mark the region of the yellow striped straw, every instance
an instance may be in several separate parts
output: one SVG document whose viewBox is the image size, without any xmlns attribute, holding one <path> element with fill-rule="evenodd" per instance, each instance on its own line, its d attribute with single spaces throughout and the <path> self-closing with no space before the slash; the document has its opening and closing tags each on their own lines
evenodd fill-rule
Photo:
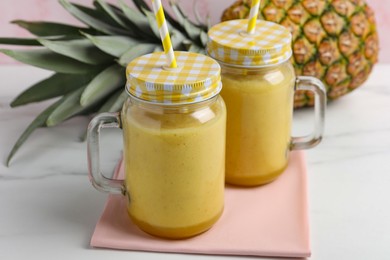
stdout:
<svg viewBox="0 0 390 260">
<path fill-rule="evenodd" d="M 253 34 L 255 31 L 257 18 L 260 6 L 260 0 L 252 0 L 252 3 L 249 17 L 247 31 L 248 34 Z"/>
<path fill-rule="evenodd" d="M 155 14 L 159 31 L 165 54 L 168 60 L 168 67 L 171 68 L 176 68 L 177 66 L 176 60 L 173 49 L 168 29 L 164 13 L 164 10 L 160 0 L 152 0 L 153 9 Z"/>
</svg>

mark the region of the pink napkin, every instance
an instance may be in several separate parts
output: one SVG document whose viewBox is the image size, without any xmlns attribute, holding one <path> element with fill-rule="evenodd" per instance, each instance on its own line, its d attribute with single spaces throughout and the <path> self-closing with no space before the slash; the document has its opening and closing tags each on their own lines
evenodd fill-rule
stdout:
<svg viewBox="0 0 390 260">
<path fill-rule="evenodd" d="M 289 166 L 279 179 L 267 185 L 254 188 L 242 188 L 230 186 L 226 186 L 224 213 L 217 223 L 208 231 L 198 236 L 183 240 L 167 240 L 154 237 L 143 232 L 132 223 L 126 212 L 126 202 L 123 196 L 110 194 L 103 213 L 97 224 L 91 240 L 91 246 L 96 247 L 143 251 L 228 255 L 243 255 L 285 257 L 310 257 L 310 248 L 307 194 L 307 174 L 304 153 L 300 151 L 291 152 Z M 117 173 L 119 178 L 123 178 L 123 165 L 119 165 Z"/>
</svg>

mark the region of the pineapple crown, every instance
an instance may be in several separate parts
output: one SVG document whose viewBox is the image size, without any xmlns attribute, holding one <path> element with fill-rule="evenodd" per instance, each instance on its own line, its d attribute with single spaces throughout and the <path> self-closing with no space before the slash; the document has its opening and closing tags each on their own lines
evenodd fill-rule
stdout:
<svg viewBox="0 0 390 260">
<path fill-rule="evenodd" d="M 139 56 L 157 51 L 162 51 L 161 42 L 154 14 L 148 4 L 143 0 L 131 0 L 135 7 L 131 7 L 121 0 L 118 5 L 109 4 L 103 0 L 94 0 L 91 7 L 81 5 L 64 0 L 59 0 L 61 6 L 84 25 L 80 27 L 68 24 L 42 21 L 36 22 L 17 20 L 12 22 L 33 34 L 35 38 L 0 38 L 0 44 L 27 46 L 32 47 L 25 50 L 0 49 L 0 51 L 18 61 L 30 65 L 53 71 L 53 75 L 30 87 L 12 101 L 11 106 L 15 107 L 45 100 L 61 97 L 40 114 L 36 118 L 21 135 L 12 149 L 6 161 L 7 166 L 15 153 L 36 128 L 57 125 L 66 120 L 78 115 L 87 115 L 104 112 L 114 112 L 119 111 L 128 95 L 123 91 L 126 80 L 124 67 L 132 60 Z M 173 48 L 178 51 L 186 51 L 204 53 L 204 47 L 208 39 L 207 35 L 208 25 L 200 22 L 199 12 L 195 11 L 196 23 L 192 22 L 176 2 L 172 0 L 168 3 L 174 16 L 166 12 L 166 18 L 170 32 Z M 81 138 L 85 140 L 85 133 Z"/>
</svg>

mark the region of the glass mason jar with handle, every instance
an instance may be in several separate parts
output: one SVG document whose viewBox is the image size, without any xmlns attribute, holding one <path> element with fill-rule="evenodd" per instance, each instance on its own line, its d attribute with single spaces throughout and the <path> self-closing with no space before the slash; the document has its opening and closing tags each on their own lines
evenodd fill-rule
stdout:
<svg viewBox="0 0 390 260">
<path fill-rule="evenodd" d="M 287 167 L 290 151 L 297 149 L 307 149 L 315 146 L 321 141 L 324 125 L 324 117 L 326 102 L 325 86 L 318 79 L 311 77 L 296 77 L 294 70 L 289 60 L 292 54 L 291 43 L 291 34 L 284 27 L 274 23 L 258 20 L 254 34 L 250 34 L 246 32 L 248 21 L 243 19 L 224 22 L 216 25 L 209 30 L 209 41 L 207 47 L 208 54 L 219 62 L 222 68 L 222 75 L 223 89 L 221 93 L 227 107 L 226 179 L 226 183 L 245 186 L 254 186 L 268 183 L 276 179 Z M 295 90 L 305 90 L 313 92 L 315 96 L 315 127 L 312 135 L 301 137 L 291 137 L 291 130 L 293 111 L 293 98 Z"/>
<path fill-rule="evenodd" d="M 123 107 L 121 114 L 104 113 L 97 116 L 90 123 L 88 134 L 88 154 L 90 174 L 92 183 L 98 190 L 113 193 L 122 193 L 128 198 L 127 211 L 133 222 L 144 231 L 157 236 L 176 239 L 190 237 L 208 230 L 219 218 L 223 211 L 224 195 L 226 110 L 223 100 L 219 95 L 221 89 L 220 74 L 220 67 L 216 61 L 204 55 L 185 52 L 175 52 L 178 65 L 176 69 L 164 68 L 166 58 L 164 53 L 153 53 L 134 59 L 127 67 L 127 90 L 129 97 Z M 123 158 L 125 173 L 125 180 L 113 180 L 103 176 L 100 170 L 99 145 L 99 133 L 102 128 L 123 128 L 124 151 Z"/>
</svg>

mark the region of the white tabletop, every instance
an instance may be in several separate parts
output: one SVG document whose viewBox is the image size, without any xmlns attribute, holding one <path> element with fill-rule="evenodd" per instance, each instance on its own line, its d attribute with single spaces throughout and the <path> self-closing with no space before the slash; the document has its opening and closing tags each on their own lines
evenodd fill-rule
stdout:
<svg viewBox="0 0 390 260">
<path fill-rule="evenodd" d="M 25 128 L 49 102 L 11 109 L 8 104 L 23 89 L 47 76 L 49 72 L 27 66 L 1 66 L 0 71 L 1 84 L 0 93 L 0 157 L 3 161 L 0 165 L 0 259 L 108 259 L 206 259 L 242 259 L 238 257 L 205 256 L 184 254 L 166 254 L 98 249 L 90 248 L 89 241 L 95 225 L 103 209 L 107 195 L 98 192 L 92 188 L 87 177 L 86 144 L 78 141 L 78 136 L 82 134 L 89 119 L 78 117 L 52 129 L 38 129 L 14 157 L 9 168 L 4 166 L 5 158 L 16 140 Z M 389 259 L 390 255 L 390 87 L 390 65 L 377 65 L 366 84 L 352 93 L 328 105 L 325 137 L 319 146 L 306 152 L 309 175 L 310 216 L 312 259 L 328 260 L 333 259 Z M 105 134 L 103 140 L 106 171 L 111 171 L 120 155 L 121 143 L 120 131 Z M 302 109 L 295 112 L 294 133 L 299 134 L 310 132 L 312 113 L 311 109 Z"/>
</svg>

